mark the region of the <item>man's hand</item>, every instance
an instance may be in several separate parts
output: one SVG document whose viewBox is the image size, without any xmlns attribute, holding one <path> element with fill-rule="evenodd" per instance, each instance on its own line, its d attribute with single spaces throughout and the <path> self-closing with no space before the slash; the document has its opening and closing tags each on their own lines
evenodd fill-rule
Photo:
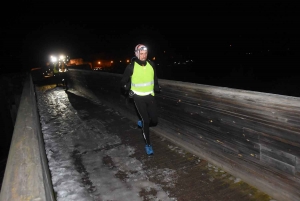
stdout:
<svg viewBox="0 0 300 201">
<path fill-rule="evenodd" d="M 161 93 L 162 89 L 159 85 L 158 87 L 155 91 L 155 92 L 160 93 Z"/>
<path fill-rule="evenodd" d="M 129 98 L 133 98 L 134 94 L 134 93 L 131 89 L 128 94 Z"/>
</svg>

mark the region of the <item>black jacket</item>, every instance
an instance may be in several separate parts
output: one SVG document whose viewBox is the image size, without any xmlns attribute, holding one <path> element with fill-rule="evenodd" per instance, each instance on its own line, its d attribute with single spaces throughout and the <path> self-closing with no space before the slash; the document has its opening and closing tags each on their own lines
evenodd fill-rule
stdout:
<svg viewBox="0 0 300 201">
<path fill-rule="evenodd" d="M 123 76 L 121 80 L 121 88 L 126 94 L 131 88 L 131 77 L 133 73 L 134 63 L 135 62 L 136 62 L 140 65 L 143 66 L 147 65 L 146 64 L 147 61 L 152 67 L 154 71 L 154 92 L 160 92 L 160 88 L 161 89 L 158 83 L 158 80 L 156 72 L 156 67 L 154 63 L 152 61 L 148 60 L 146 61 L 142 61 L 136 58 L 133 58 L 130 64 L 129 63 L 125 69 Z"/>
</svg>

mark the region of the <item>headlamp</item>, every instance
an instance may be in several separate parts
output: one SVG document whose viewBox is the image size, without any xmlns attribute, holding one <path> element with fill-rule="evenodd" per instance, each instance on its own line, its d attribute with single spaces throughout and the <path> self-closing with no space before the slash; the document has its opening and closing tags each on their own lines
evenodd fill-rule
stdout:
<svg viewBox="0 0 300 201">
<path fill-rule="evenodd" d="M 144 51 L 142 50 L 147 51 L 147 47 L 143 46 L 141 47 L 140 48 L 136 50 L 136 52 L 139 51 Z"/>
<path fill-rule="evenodd" d="M 141 51 L 143 50 L 147 51 L 147 48 L 146 47 L 142 47 L 137 50 Z"/>
</svg>

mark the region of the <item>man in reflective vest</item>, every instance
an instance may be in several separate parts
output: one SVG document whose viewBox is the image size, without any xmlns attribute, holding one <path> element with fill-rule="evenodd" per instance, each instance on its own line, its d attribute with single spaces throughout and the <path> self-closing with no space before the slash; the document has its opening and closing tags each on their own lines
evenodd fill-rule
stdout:
<svg viewBox="0 0 300 201">
<path fill-rule="evenodd" d="M 158 125 L 157 105 L 155 97 L 155 93 L 161 91 L 158 83 L 158 79 L 156 73 L 156 69 L 155 64 L 151 61 L 147 59 L 148 54 L 148 50 L 146 46 L 142 44 L 140 44 L 135 47 L 135 57 L 130 64 L 128 64 L 124 72 L 123 76 L 121 80 L 121 86 L 124 91 L 128 94 L 130 98 L 133 98 L 134 103 L 137 110 L 141 119 L 138 122 L 138 126 L 142 128 L 142 131 L 146 145 L 145 148 L 147 155 L 154 155 L 152 144 L 151 146 L 149 131 L 149 127 Z"/>
<path fill-rule="evenodd" d="M 68 90 L 68 70 L 67 65 L 63 62 L 65 61 L 62 61 L 60 67 L 59 72 L 60 70 L 60 78 L 62 82 L 64 87 L 65 87 L 65 90 Z"/>
<path fill-rule="evenodd" d="M 53 64 L 53 74 L 56 85 L 57 87 L 59 83 L 59 69 L 58 64 L 59 63 L 55 62 Z"/>
</svg>

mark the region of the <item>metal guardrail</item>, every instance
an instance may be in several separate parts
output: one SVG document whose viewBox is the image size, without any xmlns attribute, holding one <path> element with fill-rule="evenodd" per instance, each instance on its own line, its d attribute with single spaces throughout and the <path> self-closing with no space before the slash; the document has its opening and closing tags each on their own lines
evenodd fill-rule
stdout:
<svg viewBox="0 0 300 201">
<path fill-rule="evenodd" d="M 3 181 L 0 196 L 0 201 L 18 201 L 37 200 L 54 201 L 55 199 L 46 155 L 44 145 L 37 108 L 35 93 L 31 75 L 29 73 L 24 84 L 24 85 L 19 107 L 11 143 Z"/>
</svg>

